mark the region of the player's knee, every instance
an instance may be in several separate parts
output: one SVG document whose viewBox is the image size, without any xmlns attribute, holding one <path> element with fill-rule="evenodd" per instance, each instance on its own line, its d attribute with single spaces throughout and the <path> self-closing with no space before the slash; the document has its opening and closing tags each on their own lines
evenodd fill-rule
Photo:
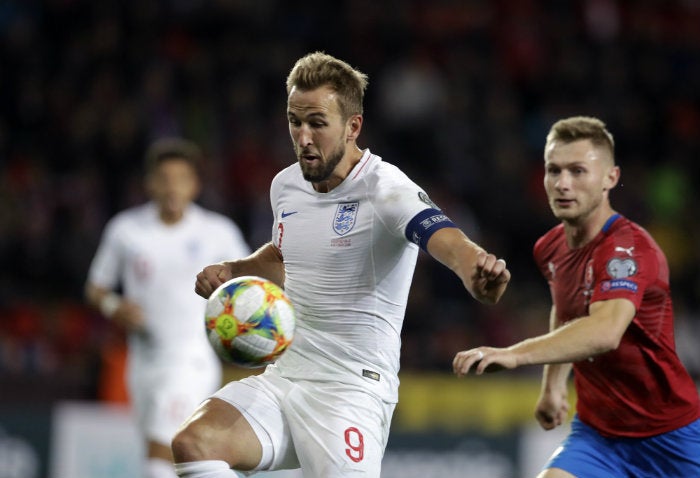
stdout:
<svg viewBox="0 0 700 478">
<path fill-rule="evenodd" d="M 189 423 L 178 431 L 173 438 L 171 442 L 171 447 L 175 463 L 178 463 L 205 460 L 210 458 L 208 455 L 207 450 L 205 434 L 201 427 L 193 423 Z"/>
</svg>

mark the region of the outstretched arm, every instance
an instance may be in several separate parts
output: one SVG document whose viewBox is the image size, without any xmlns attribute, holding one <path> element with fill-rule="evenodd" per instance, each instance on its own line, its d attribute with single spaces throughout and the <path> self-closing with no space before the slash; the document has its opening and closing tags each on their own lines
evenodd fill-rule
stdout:
<svg viewBox="0 0 700 478">
<path fill-rule="evenodd" d="M 210 265 L 204 268 L 196 277 L 195 292 L 205 298 L 209 297 L 215 289 L 225 282 L 235 277 L 246 275 L 253 275 L 265 278 L 283 287 L 285 276 L 284 265 L 282 255 L 278 248 L 270 242 L 262 246 L 249 256 L 238 260 Z"/>
<path fill-rule="evenodd" d="M 468 238 L 460 229 L 451 227 L 441 229 L 434 233 L 427 243 L 427 249 L 430 255 L 453 271 L 462 281 L 465 287 L 473 297 L 481 302 L 493 304 L 497 302 L 505 291 L 511 276 L 503 259 L 497 259 L 495 255 L 489 253 Z"/>
<path fill-rule="evenodd" d="M 504 368 L 511 369 L 522 365 L 545 364 L 576 362 L 617 348 L 626 329 L 635 316 L 636 310 L 634 304 L 626 299 L 612 299 L 591 304 L 589 311 L 590 315 L 573 320 L 546 334 L 525 340 L 506 348 L 479 347 L 457 353 L 453 361 L 453 370 L 459 376 L 466 375 L 474 365 L 476 375 L 482 374 L 490 365 L 492 370 Z"/>
</svg>

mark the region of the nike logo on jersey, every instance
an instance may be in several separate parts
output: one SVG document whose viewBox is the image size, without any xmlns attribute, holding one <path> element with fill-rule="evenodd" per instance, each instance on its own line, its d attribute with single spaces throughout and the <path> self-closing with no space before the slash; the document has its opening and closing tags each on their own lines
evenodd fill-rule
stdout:
<svg viewBox="0 0 700 478">
<path fill-rule="evenodd" d="M 286 212 L 283 210 L 281 214 L 281 218 L 283 218 L 283 219 L 289 216 L 297 213 L 299 211 Z"/>
<path fill-rule="evenodd" d="M 632 253 L 634 249 L 634 246 L 630 247 L 631 248 L 626 248 L 618 246 L 615 247 L 615 252 L 625 252 L 630 256 L 634 255 Z"/>
</svg>

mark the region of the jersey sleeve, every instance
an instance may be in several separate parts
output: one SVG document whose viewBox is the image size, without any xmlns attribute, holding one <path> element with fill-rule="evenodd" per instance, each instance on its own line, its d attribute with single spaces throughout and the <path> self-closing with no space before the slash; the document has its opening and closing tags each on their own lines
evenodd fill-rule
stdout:
<svg viewBox="0 0 700 478">
<path fill-rule="evenodd" d="M 653 249 L 638 236 L 630 234 L 613 236 L 597 249 L 593 262 L 595 282 L 591 298 L 591 302 L 621 298 L 629 299 L 638 309 L 643 298 L 645 290 L 656 280 L 659 268 L 658 259 Z"/>
<path fill-rule="evenodd" d="M 550 262 L 556 246 L 557 232 L 557 228 L 554 228 L 538 239 L 535 243 L 532 250 L 533 261 L 548 285 L 551 300 L 553 304 L 555 297 L 554 282 L 554 265 Z"/>
<path fill-rule="evenodd" d="M 118 221 L 112 220 L 106 226 L 97 250 L 95 255 L 91 263 L 88 273 L 88 281 L 92 284 L 96 286 L 109 289 L 113 289 L 119 284 L 122 272 L 121 269 L 122 259 L 121 261 L 120 230 Z"/>
<path fill-rule="evenodd" d="M 269 194 L 271 210 L 273 218 L 271 230 L 271 241 L 275 246 L 279 247 L 279 236 L 278 234 L 279 220 L 276 213 L 281 191 L 282 174 L 287 170 L 283 170 L 275 175 L 275 176 L 271 182 Z"/>
<path fill-rule="evenodd" d="M 456 227 L 452 221 L 442 212 L 436 204 L 431 201 L 425 191 L 405 176 L 397 175 L 378 187 L 380 193 L 374 206 L 385 226 L 397 235 L 401 234 L 409 241 L 426 250 L 428 240 L 437 231 L 446 227 Z"/>
<path fill-rule="evenodd" d="M 549 284 L 552 278 L 550 272 L 546 266 L 547 260 L 544 258 L 546 245 L 548 241 L 548 236 L 541 236 L 535 243 L 532 250 L 532 256 L 536 266 L 542 275 Z"/>
</svg>

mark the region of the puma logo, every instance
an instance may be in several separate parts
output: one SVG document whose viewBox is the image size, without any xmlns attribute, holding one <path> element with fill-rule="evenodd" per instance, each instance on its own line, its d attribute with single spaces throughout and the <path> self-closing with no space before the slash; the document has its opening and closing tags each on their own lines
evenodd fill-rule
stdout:
<svg viewBox="0 0 700 478">
<path fill-rule="evenodd" d="M 615 248 L 615 252 L 623 252 L 630 256 L 634 255 L 633 254 L 634 246 L 627 248 L 616 246 Z"/>
</svg>

